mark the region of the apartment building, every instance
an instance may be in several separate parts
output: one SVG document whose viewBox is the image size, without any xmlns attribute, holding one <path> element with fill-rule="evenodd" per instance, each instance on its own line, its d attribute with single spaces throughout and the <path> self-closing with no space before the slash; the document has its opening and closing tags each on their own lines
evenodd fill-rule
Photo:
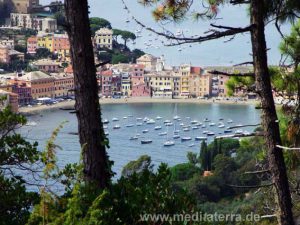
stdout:
<svg viewBox="0 0 300 225">
<path fill-rule="evenodd" d="M 96 47 L 99 48 L 105 48 L 112 49 L 113 47 L 113 38 L 112 40 L 113 31 L 111 29 L 105 28 L 100 28 L 99 30 L 95 32 L 95 36 L 94 38 Z"/>
</svg>

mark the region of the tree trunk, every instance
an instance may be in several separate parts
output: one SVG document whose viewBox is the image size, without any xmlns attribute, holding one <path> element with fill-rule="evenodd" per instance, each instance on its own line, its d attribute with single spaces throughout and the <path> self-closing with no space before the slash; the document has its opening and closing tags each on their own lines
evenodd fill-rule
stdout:
<svg viewBox="0 0 300 225">
<path fill-rule="evenodd" d="M 265 134 L 265 138 L 268 150 L 268 158 L 269 166 L 272 176 L 272 180 L 274 184 L 276 192 L 276 200 L 278 204 L 278 223 L 281 225 L 294 225 L 291 198 L 285 164 L 282 150 L 275 145 L 281 145 L 281 141 L 278 121 L 273 97 L 267 60 L 267 53 L 264 29 L 264 1 L 260 0 L 251 0 L 251 24 L 255 25 L 251 33 L 254 67 L 256 78 L 256 89 L 261 98 L 262 108 L 262 124 Z"/>
<path fill-rule="evenodd" d="M 66 22 L 67 20 L 66 28 L 69 37 L 71 48 L 70 50 L 74 74 L 75 92 L 75 108 L 78 121 L 79 137 L 83 153 L 84 172 L 84 177 L 86 181 L 91 181 L 96 182 L 99 187 L 103 188 L 107 187 L 110 181 L 110 169 L 107 155 L 105 147 L 106 138 L 104 133 L 103 126 L 101 119 L 101 113 L 98 95 L 98 87 L 96 77 L 96 70 L 89 23 L 88 10 L 88 5 L 87 0 L 65 0 Z"/>
</svg>

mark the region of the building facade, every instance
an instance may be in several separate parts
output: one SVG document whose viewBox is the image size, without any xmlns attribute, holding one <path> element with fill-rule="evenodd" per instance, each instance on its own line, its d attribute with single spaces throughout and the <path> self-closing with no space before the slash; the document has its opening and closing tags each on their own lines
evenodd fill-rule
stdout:
<svg viewBox="0 0 300 225">
<path fill-rule="evenodd" d="M 113 31 L 110 29 L 106 28 L 102 28 L 95 32 L 95 36 L 94 38 L 96 47 L 99 48 L 105 48 L 112 49 L 113 47 L 113 38 L 112 40 Z"/>
</svg>

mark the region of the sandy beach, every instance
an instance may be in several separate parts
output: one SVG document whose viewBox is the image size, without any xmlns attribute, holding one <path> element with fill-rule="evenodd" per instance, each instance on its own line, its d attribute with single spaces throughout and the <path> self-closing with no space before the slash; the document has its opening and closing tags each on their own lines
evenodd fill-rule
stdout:
<svg viewBox="0 0 300 225">
<path fill-rule="evenodd" d="M 147 98 L 126 98 L 116 99 L 109 98 L 105 99 L 101 99 L 99 104 L 127 104 L 150 103 L 179 103 L 202 104 L 232 104 L 247 105 L 251 104 L 255 105 L 259 102 L 256 100 L 239 101 L 229 100 L 203 99 L 169 99 Z M 41 112 L 44 111 L 52 111 L 57 110 L 61 108 L 73 108 L 75 103 L 74 99 L 71 101 L 66 101 L 51 105 L 38 105 L 30 107 L 23 107 L 19 108 L 19 112 L 26 115 L 36 114 Z"/>
</svg>

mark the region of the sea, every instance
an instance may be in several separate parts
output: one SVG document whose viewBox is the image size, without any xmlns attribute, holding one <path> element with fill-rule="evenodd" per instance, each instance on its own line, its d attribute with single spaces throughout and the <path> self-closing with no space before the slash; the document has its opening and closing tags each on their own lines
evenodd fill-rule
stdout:
<svg viewBox="0 0 300 225">
<path fill-rule="evenodd" d="M 105 124 L 108 135 L 110 148 L 107 149 L 110 159 L 114 161 L 113 170 L 116 174 L 114 179 L 120 177 L 122 169 L 128 162 L 138 159 L 142 155 L 149 155 L 155 167 L 162 163 L 166 163 L 170 166 L 182 163 L 187 162 L 187 152 L 199 153 L 201 141 L 195 141 L 195 137 L 203 136 L 208 138 L 207 142 L 211 142 L 217 136 L 225 135 L 224 130 L 230 126 L 250 124 L 256 124 L 260 122 L 260 111 L 256 109 L 254 105 L 222 104 L 215 103 L 207 104 L 177 103 L 133 103 L 131 104 L 105 104 L 101 106 L 102 112 L 102 120 L 107 119 L 109 123 Z M 73 134 L 77 132 L 77 119 L 75 115 L 65 111 L 58 109 L 54 111 L 45 111 L 35 115 L 28 117 L 29 122 L 29 126 L 24 126 L 20 131 L 29 141 L 38 141 L 40 150 L 44 149 L 46 142 L 50 137 L 54 129 L 63 122 L 67 121 L 61 129 L 55 142 L 60 148 L 56 148 L 57 154 L 58 164 L 61 168 L 68 163 L 74 163 L 79 161 L 80 157 L 80 148 L 78 136 Z M 192 140 L 182 142 L 180 138 L 174 140 L 175 145 L 167 147 L 163 144 L 168 140 L 173 140 L 173 135 L 174 129 L 179 131 L 179 137 L 191 137 Z M 198 126 L 198 129 L 192 129 L 192 121 L 204 124 L 207 127 Z M 233 133 L 237 130 L 241 130 L 249 132 L 253 131 L 254 127 L 246 127 L 248 128 L 233 129 Z M 155 124 L 148 124 L 142 120 L 146 118 L 155 120 Z M 149 139 L 153 142 L 149 144 L 141 144 L 141 140 Z M 202 132 L 209 131 L 216 134 L 213 136 L 208 136 Z M 138 140 L 131 140 L 129 139 L 139 133 Z M 174 124 L 170 126 L 164 125 L 166 120 Z M 187 127 L 190 124 L 189 131 L 183 131 L 183 127 Z M 180 121 L 174 120 L 174 116 L 180 116 Z M 155 130 L 155 126 L 161 126 L 162 130 Z M 217 126 L 222 123 L 225 125 L 222 129 Z M 159 136 L 163 132 L 167 132 L 167 135 Z M 120 127 L 119 129 L 112 129 L 116 125 Z M 210 123 L 215 123 L 215 126 L 209 126 Z M 211 122 L 203 122 L 208 119 Z M 142 133 L 147 129 L 148 133 Z M 232 119 L 232 123 L 227 122 Z"/>
</svg>

